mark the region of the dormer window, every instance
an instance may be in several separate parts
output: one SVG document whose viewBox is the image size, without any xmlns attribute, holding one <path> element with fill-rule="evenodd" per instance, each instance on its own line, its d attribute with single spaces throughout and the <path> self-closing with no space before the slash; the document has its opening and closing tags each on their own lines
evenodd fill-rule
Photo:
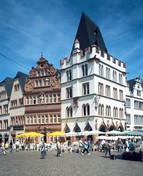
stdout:
<svg viewBox="0 0 143 176">
<path fill-rule="evenodd" d="M 141 96 L 141 91 L 139 90 L 137 90 L 137 96 Z"/>
</svg>

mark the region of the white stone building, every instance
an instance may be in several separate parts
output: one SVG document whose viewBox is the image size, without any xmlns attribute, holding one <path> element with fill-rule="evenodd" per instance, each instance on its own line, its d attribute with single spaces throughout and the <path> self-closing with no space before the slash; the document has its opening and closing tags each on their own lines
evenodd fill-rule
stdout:
<svg viewBox="0 0 143 176">
<path fill-rule="evenodd" d="M 135 77 L 137 78 L 127 81 L 126 96 L 126 117 L 127 125 L 126 123 L 127 130 L 131 130 L 129 131 L 136 130 L 143 130 L 143 92 L 142 79 L 141 81 L 140 76 Z"/>
<path fill-rule="evenodd" d="M 70 58 L 64 58 L 61 62 L 61 99 L 62 103 L 61 107 L 62 113 L 62 130 L 66 132 L 79 132 L 95 130 L 105 131 L 112 130 L 118 130 L 123 131 L 125 127 L 125 103 L 126 77 L 125 79 L 126 71 L 126 65 L 122 62 L 108 54 L 108 53 L 98 26 L 87 16 L 83 12 L 80 22 L 71 54 Z"/>
<path fill-rule="evenodd" d="M 8 77 L 4 79 L 0 84 L 0 145 L 2 141 L 5 143 L 8 141 L 9 141 L 10 125 L 10 116 L 9 109 L 10 95 L 13 82 L 13 79 Z"/>
<path fill-rule="evenodd" d="M 25 132 L 25 109 L 23 97 L 24 91 L 25 81 L 27 77 L 28 79 L 28 75 L 25 74 L 21 72 L 18 72 L 14 79 L 11 93 L 10 98 L 10 105 L 9 109 L 10 115 L 10 128 L 11 126 L 10 133 L 10 137 L 15 143 L 15 136 L 21 133 Z"/>
</svg>

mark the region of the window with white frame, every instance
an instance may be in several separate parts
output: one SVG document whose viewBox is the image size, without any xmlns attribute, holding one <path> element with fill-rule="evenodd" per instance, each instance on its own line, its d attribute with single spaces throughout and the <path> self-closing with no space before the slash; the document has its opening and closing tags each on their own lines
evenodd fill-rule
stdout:
<svg viewBox="0 0 143 176">
<path fill-rule="evenodd" d="M 122 120 L 123 116 L 123 109 L 121 107 L 119 110 L 119 116 Z"/>
<path fill-rule="evenodd" d="M 126 101 L 126 107 L 129 108 L 131 107 L 131 104 L 130 99 L 127 98 Z"/>
<path fill-rule="evenodd" d="M 103 104 L 99 104 L 98 109 L 98 115 L 103 116 L 104 116 L 104 105 Z"/>
<path fill-rule="evenodd" d="M 119 90 L 119 99 L 122 100 L 123 100 L 123 91 L 121 90 Z"/>
<path fill-rule="evenodd" d="M 88 75 L 88 65 L 86 64 L 84 65 L 82 65 L 81 69 L 82 67 L 82 75 L 83 77 Z"/>
<path fill-rule="evenodd" d="M 32 105 L 32 96 L 30 96 L 30 105 Z"/>
<path fill-rule="evenodd" d="M 66 92 L 67 96 L 65 97 L 70 98 L 72 98 L 72 87 L 68 87 L 70 88 L 66 88 Z"/>
<path fill-rule="evenodd" d="M 26 104 L 29 105 L 29 97 L 27 95 L 26 100 Z"/>
<path fill-rule="evenodd" d="M 33 96 L 33 104 L 36 104 L 36 98 L 37 97 Z"/>
<path fill-rule="evenodd" d="M 98 86 L 98 94 L 100 95 L 104 95 L 103 83 L 99 83 Z"/>
<path fill-rule="evenodd" d="M 113 98 L 117 99 L 117 88 L 113 88 Z"/>
<path fill-rule="evenodd" d="M 49 103 L 49 97 L 50 96 L 46 95 L 46 103 Z"/>
<path fill-rule="evenodd" d="M 41 118 L 39 114 L 38 116 L 38 124 L 42 123 L 41 122 Z"/>
<path fill-rule="evenodd" d="M 99 75 L 103 77 L 104 75 L 104 68 L 102 64 L 99 64 Z"/>
<path fill-rule="evenodd" d="M 45 118 L 45 123 L 48 123 L 48 115 L 46 115 Z"/>
<path fill-rule="evenodd" d="M 51 114 L 50 117 L 50 123 L 53 123 L 53 118 Z"/>
<path fill-rule="evenodd" d="M 54 118 L 54 123 L 57 123 L 57 118 L 55 113 Z"/>
<path fill-rule="evenodd" d="M 56 103 L 56 94 L 54 94 L 53 97 L 54 103 Z"/>
<path fill-rule="evenodd" d="M 33 124 L 33 118 L 34 117 L 30 116 L 31 122 L 29 123 Z"/>
<path fill-rule="evenodd" d="M 38 87 L 38 80 L 35 80 L 35 87 Z"/>
<path fill-rule="evenodd" d="M 137 96 L 141 96 L 141 91 L 139 90 L 137 90 Z"/>
<path fill-rule="evenodd" d="M 49 98 L 50 99 L 50 103 L 52 103 L 52 93 Z"/>
<path fill-rule="evenodd" d="M 71 81 L 72 79 L 72 74 L 71 70 L 67 70 L 66 73 L 67 77 L 67 81 Z"/>
<path fill-rule="evenodd" d="M 42 124 L 44 124 L 44 115 L 42 115 Z"/>
<path fill-rule="evenodd" d="M 106 85 L 106 96 L 109 97 L 110 97 L 110 86 Z"/>
<path fill-rule="evenodd" d="M 130 114 L 126 114 L 126 121 L 127 123 L 131 123 L 131 115 Z"/>
<path fill-rule="evenodd" d="M 36 124 L 36 115 L 34 115 L 34 124 Z"/>
<path fill-rule="evenodd" d="M 72 117 L 72 111 L 73 113 L 72 108 L 71 106 L 66 108 L 67 117 Z"/>
<path fill-rule="evenodd" d="M 27 124 L 29 124 L 29 116 L 27 116 Z"/>
<path fill-rule="evenodd" d="M 83 85 L 82 83 L 83 95 L 88 95 L 89 93 L 89 83 L 84 83 Z"/>
<path fill-rule="evenodd" d="M 84 104 L 83 107 L 83 111 L 82 109 L 83 113 L 83 117 L 84 116 L 90 115 L 90 108 L 89 104 Z"/>
<path fill-rule="evenodd" d="M 135 100 L 134 101 L 134 109 L 143 110 L 143 102 Z"/>
<path fill-rule="evenodd" d="M 62 122 L 61 121 L 61 118 L 59 113 L 58 115 L 58 123 Z"/>
<path fill-rule="evenodd" d="M 42 85 L 42 81 L 40 79 L 39 81 L 39 87 L 43 86 Z"/>
<path fill-rule="evenodd" d="M 61 101 L 60 94 L 57 95 L 58 102 L 60 102 Z"/>
<path fill-rule="evenodd" d="M 143 116 L 141 115 L 134 115 L 134 124 L 137 125 L 143 125 Z"/>
<path fill-rule="evenodd" d="M 117 119 L 118 115 L 118 109 L 119 108 L 115 107 L 113 109 L 113 117 L 116 117 Z"/>
<path fill-rule="evenodd" d="M 123 76 L 120 72 L 119 74 L 119 83 L 122 84 L 123 82 Z"/>
<path fill-rule="evenodd" d="M 106 67 L 106 78 L 109 79 L 110 79 L 110 68 Z"/>
<path fill-rule="evenodd" d="M 117 82 L 117 73 L 114 69 L 113 72 L 113 81 Z"/>
<path fill-rule="evenodd" d="M 111 107 L 107 105 L 106 108 L 106 116 L 111 116 Z"/>
</svg>

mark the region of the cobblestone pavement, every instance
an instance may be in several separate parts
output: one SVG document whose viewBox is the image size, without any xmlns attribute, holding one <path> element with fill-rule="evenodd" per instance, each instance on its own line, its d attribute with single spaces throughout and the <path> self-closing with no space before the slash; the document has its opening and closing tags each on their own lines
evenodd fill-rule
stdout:
<svg viewBox="0 0 143 176">
<path fill-rule="evenodd" d="M 19 152 L 7 153 L 7 155 L 4 155 L 0 154 L 0 176 L 142 176 L 143 174 L 143 163 L 138 161 L 133 161 L 123 160 L 120 158 L 115 159 L 117 160 L 111 160 L 108 158 L 104 158 L 104 153 L 98 152 L 91 153 L 91 155 L 87 156 L 86 154 L 82 156 L 81 154 L 75 153 L 62 153 L 62 157 L 56 157 L 56 151 L 54 152 L 47 152 L 47 155 L 45 159 L 40 159 L 40 152 L 34 151 L 23 151 Z"/>
</svg>

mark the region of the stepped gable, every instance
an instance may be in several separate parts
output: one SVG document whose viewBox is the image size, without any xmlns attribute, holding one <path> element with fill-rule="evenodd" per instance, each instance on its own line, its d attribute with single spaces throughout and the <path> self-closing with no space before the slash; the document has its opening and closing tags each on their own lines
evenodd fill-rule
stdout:
<svg viewBox="0 0 143 176">
<path fill-rule="evenodd" d="M 87 48 L 93 46 L 91 45 L 95 45 L 99 47 L 101 51 L 103 51 L 107 53 L 108 53 L 108 52 L 103 39 L 99 28 L 87 15 L 84 14 L 86 13 L 82 13 L 81 19 L 79 24 L 76 36 L 74 41 L 78 40 L 80 44 L 80 49 L 84 51 Z M 74 48 L 74 44 L 72 50 L 72 52 Z"/>
<path fill-rule="evenodd" d="M 135 78 L 127 81 L 129 88 L 130 91 L 133 92 L 134 87 L 137 82 L 141 82 L 140 83 L 143 88 L 143 83 L 140 78 L 140 76 L 138 76 Z"/>
</svg>

